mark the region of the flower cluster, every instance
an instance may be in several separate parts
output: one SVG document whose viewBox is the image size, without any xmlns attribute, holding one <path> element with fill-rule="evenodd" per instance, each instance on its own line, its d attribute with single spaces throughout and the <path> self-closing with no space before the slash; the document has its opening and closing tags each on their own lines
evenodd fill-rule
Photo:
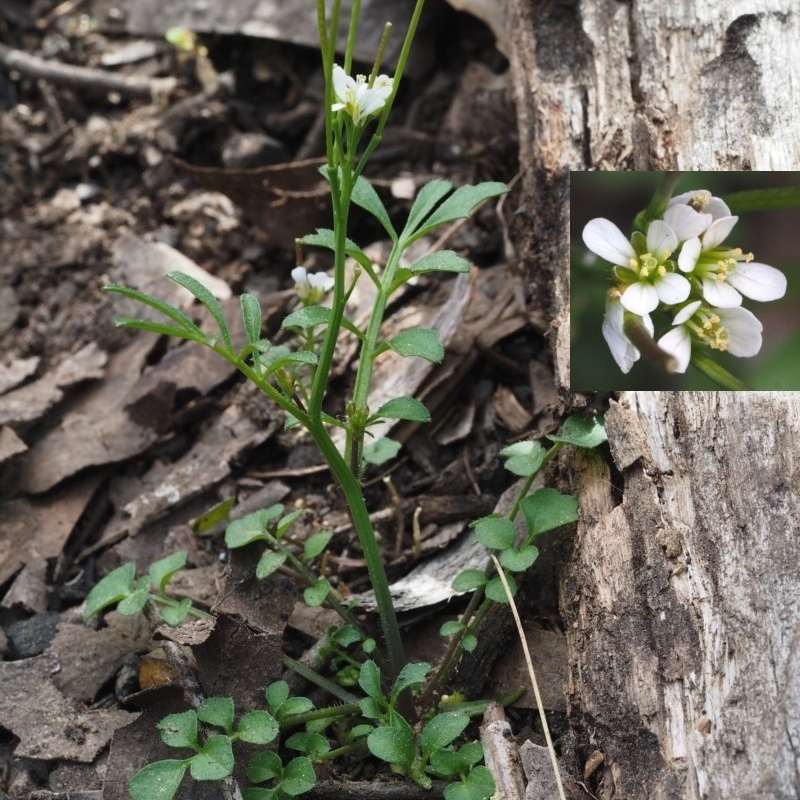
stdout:
<svg viewBox="0 0 800 800">
<path fill-rule="evenodd" d="M 350 76 L 338 65 L 334 65 L 332 75 L 333 87 L 336 101 L 332 106 L 332 111 L 337 112 L 342 110 L 351 117 L 355 126 L 360 126 L 366 123 L 370 117 L 381 109 L 391 94 L 393 87 L 393 79 L 384 74 L 379 75 L 370 83 L 364 75 L 358 75 L 354 78 Z"/>
<path fill-rule="evenodd" d="M 607 294 L 603 334 L 618 366 L 627 374 L 641 354 L 625 332 L 626 319 L 633 318 L 654 337 L 654 328 L 650 314 L 661 307 L 672 314 L 672 328 L 657 340 L 658 347 L 672 357 L 671 370 L 685 373 L 694 349 L 707 347 L 741 357 L 753 356 L 760 350 L 762 325 L 752 312 L 741 307 L 743 296 L 758 301 L 772 301 L 784 296 L 787 280 L 780 271 L 768 265 L 753 261 L 753 255 L 723 244 L 738 220 L 723 201 L 704 190 L 695 190 L 672 198 L 661 219 L 651 221 L 645 234 L 636 231 L 629 241 L 616 225 L 604 218 L 593 219 L 584 227 L 583 240 L 589 250 L 614 265 L 613 273 L 617 283 Z"/>
<path fill-rule="evenodd" d="M 334 286 L 334 279 L 324 272 L 310 273 L 302 266 L 298 266 L 291 271 L 291 275 L 295 283 L 295 289 L 304 306 L 319 304 L 324 297 Z"/>
</svg>

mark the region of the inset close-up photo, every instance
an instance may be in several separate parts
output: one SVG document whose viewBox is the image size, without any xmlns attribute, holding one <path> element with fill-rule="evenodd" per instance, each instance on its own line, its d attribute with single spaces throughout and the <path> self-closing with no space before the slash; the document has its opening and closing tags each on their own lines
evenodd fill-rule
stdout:
<svg viewBox="0 0 800 800">
<path fill-rule="evenodd" d="M 795 390 L 800 388 L 800 337 L 796 312 L 800 290 L 797 278 L 800 172 L 581 172 L 571 174 L 570 269 L 570 389 L 577 391 L 653 390 Z"/>
</svg>

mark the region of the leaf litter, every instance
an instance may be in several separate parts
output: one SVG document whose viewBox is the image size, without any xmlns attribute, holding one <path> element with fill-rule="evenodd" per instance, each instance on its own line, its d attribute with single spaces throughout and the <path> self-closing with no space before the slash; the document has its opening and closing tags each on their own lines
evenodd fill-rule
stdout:
<svg viewBox="0 0 800 800">
<path fill-rule="evenodd" d="M 253 578 L 253 553 L 221 565 L 220 525 L 198 536 L 188 524 L 224 498 L 235 498 L 234 510 L 283 501 L 307 511 L 296 527 L 301 538 L 323 528 L 333 530 L 330 577 L 344 591 L 364 592 L 364 571 L 339 499 L 307 447 L 252 391 L 244 390 L 227 364 L 191 342 L 178 344 L 114 329 L 113 317 L 127 312 L 123 300 L 102 295 L 99 287 L 111 281 L 140 287 L 179 306 L 207 331 L 210 322 L 163 273 L 178 268 L 207 284 L 221 301 L 235 339 L 243 340 L 237 294 L 245 289 L 261 297 L 266 335 L 274 336 L 294 297 L 289 279 L 294 238 L 326 223 L 325 191 L 316 174 L 312 97 L 302 91 L 319 66 L 286 43 L 272 56 L 252 38 L 237 67 L 252 86 L 275 89 L 267 109 L 244 94 L 284 152 L 306 152 L 312 159 L 241 168 L 254 141 L 267 153 L 280 153 L 255 125 L 256 140 L 244 138 L 229 102 L 200 94 L 190 71 L 175 64 L 168 49 L 132 35 L 130 45 L 146 47 L 110 66 L 123 74 L 182 75 L 170 102 L 82 93 L 68 84 L 17 82 L 18 104 L 2 108 L 0 134 L 12 145 L 0 173 L 9 190 L 1 199 L 0 284 L 4 292 L 0 326 L 5 345 L 0 377 L 0 627 L 57 610 L 55 633 L 34 657 L 0 662 L 0 725 L 12 734 L 16 758 L 91 763 L 115 733 L 104 796 L 124 796 L 124 779 L 154 755 L 153 721 L 180 704 L 180 688 L 148 689 L 135 704 L 121 705 L 109 688 L 127 655 L 160 648 L 129 620 L 109 615 L 97 631 L 73 617 L 92 582 L 126 559 L 143 567 L 179 547 L 189 550 L 189 568 L 173 589 L 215 609 L 218 620 L 158 634 L 192 645 L 206 694 L 232 694 L 252 708 L 265 681 L 281 674 L 280 655 L 287 637 L 318 637 L 321 617 L 304 620 L 293 583 L 282 579 L 260 583 Z M 437 575 L 437 554 L 464 537 L 469 520 L 491 512 L 506 483 L 496 452 L 514 437 L 547 429 L 555 403 L 543 345 L 519 303 L 520 281 L 500 259 L 502 225 L 488 208 L 473 224 L 455 226 L 446 245 L 481 265 L 450 281 L 421 276 L 405 291 L 388 323 L 387 336 L 410 325 L 437 326 L 448 351 L 441 366 L 389 356 L 379 363 L 373 406 L 399 394 L 420 397 L 433 413 L 433 423 L 392 422 L 384 428 L 406 446 L 390 474 L 372 474 L 367 484 L 396 578 L 413 567 Z M 443 70 L 420 96 L 420 108 L 439 109 L 409 129 L 386 129 L 386 144 L 396 149 L 383 175 L 370 176 L 400 214 L 409 201 L 396 177 L 401 171 L 416 184 L 438 170 L 456 183 L 474 181 L 476 169 L 507 180 L 515 169 L 509 91 L 490 35 L 482 34 L 487 62 L 458 77 Z M 113 49 L 109 16 L 93 31 L 82 29 L 78 14 L 55 18 L 47 35 L 85 42 L 86 66 L 94 70 Z M 442 611 L 406 588 L 406 609 L 424 617 L 432 649 Z M 353 353 L 344 346 L 338 354 L 338 381 L 350 379 Z M 402 491 L 399 508 L 379 478 L 387 477 Z M 308 249 L 309 266 L 325 270 L 325 256 Z M 35 787 L 33 773 L 22 770 L 15 786 Z M 365 244 L 382 233 L 366 229 L 357 233 Z M 415 513 L 422 534 L 416 543 L 411 530 Z M 474 108 L 477 85 L 487 107 Z M 236 666 L 259 662 L 261 673 Z M 134 727 L 122 728 L 143 709 Z"/>
</svg>

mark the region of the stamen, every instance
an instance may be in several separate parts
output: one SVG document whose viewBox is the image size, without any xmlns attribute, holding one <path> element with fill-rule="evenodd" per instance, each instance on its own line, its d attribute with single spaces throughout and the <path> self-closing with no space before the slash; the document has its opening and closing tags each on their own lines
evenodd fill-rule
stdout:
<svg viewBox="0 0 800 800">
<path fill-rule="evenodd" d="M 709 201 L 709 200 L 705 195 L 701 194 L 695 194 L 690 198 L 688 205 L 696 211 L 701 212 L 705 208 Z"/>
</svg>

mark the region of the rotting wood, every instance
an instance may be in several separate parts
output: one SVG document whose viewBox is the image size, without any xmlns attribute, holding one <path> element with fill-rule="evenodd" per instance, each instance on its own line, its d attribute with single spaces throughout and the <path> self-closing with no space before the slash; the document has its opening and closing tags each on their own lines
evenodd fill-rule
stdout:
<svg viewBox="0 0 800 800">
<path fill-rule="evenodd" d="M 564 611 L 570 633 L 569 707 L 594 723 L 583 739 L 587 748 L 592 737 L 605 754 L 603 790 L 624 797 L 789 797 L 796 789 L 795 750 L 800 674 L 797 669 L 800 564 L 799 501 L 796 491 L 800 404 L 794 394 L 633 393 L 622 398 L 631 411 L 621 416 L 615 403 L 607 415 L 612 454 L 633 437 L 645 447 L 624 472 L 623 504 L 614 506 L 605 464 L 589 464 L 582 472 L 582 523 L 564 586 Z M 672 471 L 655 484 L 650 467 Z"/>
<path fill-rule="evenodd" d="M 797 620 L 798 575 L 796 475 L 797 411 L 794 396 L 705 394 L 681 395 L 639 393 L 625 396 L 608 416 L 610 443 L 625 486 L 601 463 L 589 460 L 572 474 L 579 479 L 582 519 L 561 589 L 571 669 L 568 704 L 575 741 L 572 770 L 578 776 L 592 751 L 602 749 L 606 760 L 587 780 L 597 798 L 709 799 L 797 796 Z M 800 90 L 795 79 L 800 22 L 789 0 L 766 0 L 754 14 L 730 4 L 644 1 L 632 5 L 596 0 L 530 2 L 506 0 L 510 57 L 519 122 L 523 212 L 515 217 L 514 236 L 535 298 L 550 323 L 556 382 L 564 407 L 588 402 L 569 393 L 569 171 L 592 169 L 774 170 L 795 168 L 800 159 Z M 654 481 L 646 469 L 673 470 Z"/>
</svg>

